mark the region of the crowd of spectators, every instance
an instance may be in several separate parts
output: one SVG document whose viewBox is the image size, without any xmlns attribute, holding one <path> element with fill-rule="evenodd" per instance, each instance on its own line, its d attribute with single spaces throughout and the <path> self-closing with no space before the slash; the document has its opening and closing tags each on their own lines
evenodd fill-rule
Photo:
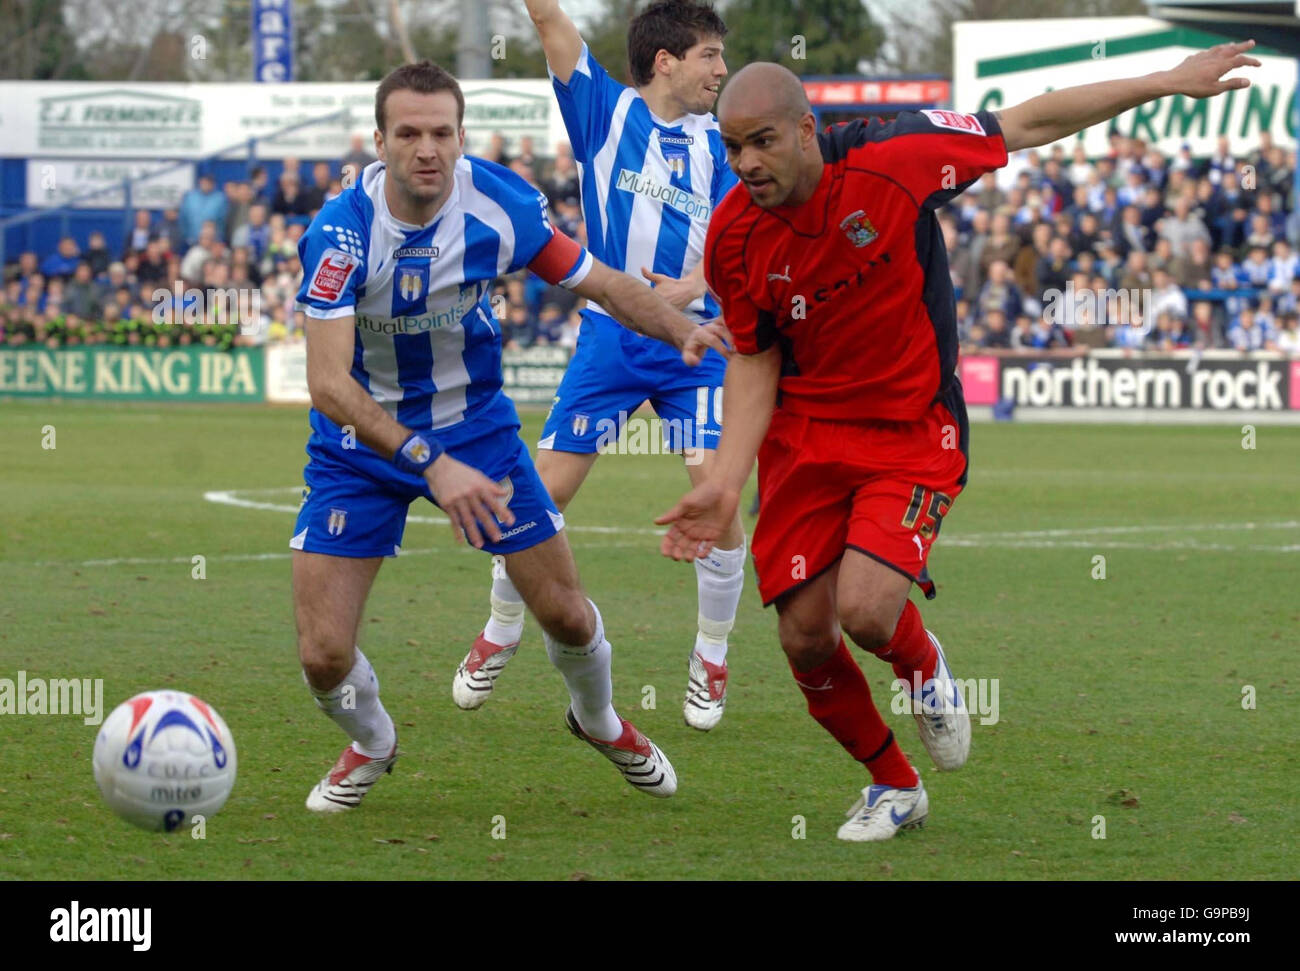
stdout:
<svg viewBox="0 0 1300 971">
<path fill-rule="evenodd" d="M 1172 160 L 1140 140 L 1113 135 L 1107 156 L 1089 160 L 1080 144 L 1069 156 L 1063 147 L 1014 154 L 1006 167 L 983 177 L 939 212 L 949 259 L 963 349 L 1040 350 L 1078 345 L 1150 350 L 1205 349 L 1276 350 L 1300 355 L 1300 258 L 1300 222 L 1293 185 L 1297 153 L 1280 149 L 1266 132 L 1245 157 L 1233 157 L 1224 137 L 1210 158 L 1196 161 L 1186 145 Z"/>
<path fill-rule="evenodd" d="M 1230 348 L 1300 353 L 1300 220 L 1293 189 L 1296 153 L 1273 145 L 1267 133 L 1245 157 L 1233 157 L 1224 138 L 1211 158 L 1195 161 L 1186 147 L 1171 159 L 1139 140 L 1113 136 L 1107 156 L 1090 160 L 1081 147 L 1016 153 L 1004 168 L 983 177 L 938 213 L 949 256 L 963 350 L 1038 350 L 1076 346 L 1107 346 L 1136 349 Z M 138 210 L 120 253 L 110 251 L 101 232 L 62 239 L 53 253 L 24 252 L 6 268 L 0 303 L 0 344 L 255 344 L 299 337 L 293 304 L 302 276 L 297 243 L 319 207 L 342 191 L 373 158 L 358 136 L 343 159 L 306 164 L 289 157 L 273 185 L 262 166 L 220 187 L 206 171 L 174 210 Z M 491 298 L 507 349 L 577 342 L 580 300 L 524 271 L 496 281 Z M 577 167 L 566 142 L 544 159 L 525 136 L 512 156 L 498 133 L 481 154 L 515 172 L 547 195 L 552 222 L 585 245 Z M 198 294 L 225 289 L 257 294 L 257 320 L 223 320 L 221 302 L 194 305 Z"/>
<path fill-rule="evenodd" d="M 39 344 L 50 347 L 87 344 L 181 346 L 195 343 L 227 347 L 293 339 L 301 336 L 301 321 L 292 310 L 303 272 L 298 256 L 298 241 L 320 207 L 341 192 L 373 158 L 358 136 L 342 160 L 307 163 L 288 157 L 273 185 L 264 166 L 253 167 L 246 178 L 221 185 L 205 170 L 173 210 L 137 210 L 120 252 L 110 252 L 102 232 L 92 231 L 83 239 L 65 235 L 52 253 L 23 252 L 5 268 L 0 301 L 0 345 Z M 576 345 L 580 305 L 568 290 L 549 286 L 525 271 L 495 281 L 492 302 L 509 349 L 542 344 Z M 553 221 L 564 231 L 585 243 L 576 166 L 567 144 L 558 145 L 554 159 L 536 157 L 531 139 L 522 138 L 517 157 L 507 156 L 503 137 L 496 135 L 486 156 L 515 171 L 548 196 Z M 245 319 L 231 319 L 230 301 L 205 299 L 213 290 L 256 296 L 237 301 Z"/>
</svg>

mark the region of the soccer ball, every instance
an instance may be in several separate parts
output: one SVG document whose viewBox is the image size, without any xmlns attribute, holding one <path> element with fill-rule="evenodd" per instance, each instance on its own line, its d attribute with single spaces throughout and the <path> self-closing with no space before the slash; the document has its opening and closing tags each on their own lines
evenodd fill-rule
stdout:
<svg viewBox="0 0 1300 971">
<path fill-rule="evenodd" d="M 93 762 L 94 778 L 105 800 L 117 814 L 133 824 L 152 831 L 173 831 L 197 815 L 210 816 L 223 807 L 235 783 L 237 759 L 234 740 L 219 712 L 196 697 L 180 691 L 162 690 L 139 694 L 118 706 L 102 724 L 94 745 Z"/>
</svg>

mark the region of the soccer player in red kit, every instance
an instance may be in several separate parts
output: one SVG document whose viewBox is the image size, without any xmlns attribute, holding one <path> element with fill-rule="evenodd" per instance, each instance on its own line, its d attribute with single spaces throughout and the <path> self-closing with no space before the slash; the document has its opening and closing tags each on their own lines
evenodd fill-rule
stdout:
<svg viewBox="0 0 1300 971">
<path fill-rule="evenodd" d="M 730 166 L 742 182 L 715 209 L 705 243 L 705 273 L 736 344 L 725 378 L 726 417 L 712 475 L 656 521 L 671 526 L 661 549 L 676 560 L 705 555 L 730 521 L 757 456 L 761 509 L 751 545 L 762 603 L 778 607 L 780 641 L 811 714 L 871 775 L 838 836 L 851 841 L 883 840 L 926 820 L 927 791 L 871 700 L 869 688 L 842 635 L 889 664 L 912 691 L 922 741 L 939 770 L 959 769 L 969 755 L 970 719 L 942 648 L 909 598 L 912 583 L 934 598 L 926 560 L 944 517 L 966 482 L 968 427 L 957 367 L 955 302 L 936 210 L 1019 149 L 1051 143 L 1157 97 L 1178 93 L 1198 98 L 1249 85 L 1245 78 L 1219 80 L 1236 66 L 1257 65 L 1247 41 L 1199 51 L 1171 71 L 1053 91 L 1003 111 L 969 114 L 938 110 L 901 113 L 889 123 L 854 121 L 819 133 L 801 84 L 789 70 L 769 62 L 748 65 L 724 88 L 717 111 Z"/>
</svg>

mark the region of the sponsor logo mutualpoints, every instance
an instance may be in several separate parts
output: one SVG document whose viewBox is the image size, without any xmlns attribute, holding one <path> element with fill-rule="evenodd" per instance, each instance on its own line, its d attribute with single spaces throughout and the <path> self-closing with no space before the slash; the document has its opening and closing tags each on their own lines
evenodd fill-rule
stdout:
<svg viewBox="0 0 1300 971">
<path fill-rule="evenodd" d="M 454 305 L 448 308 L 419 315 L 405 315 L 393 318 L 377 317 L 359 312 L 356 316 L 356 326 L 371 333 L 390 335 L 421 333 L 456 326 L 471 312 L 479 301 L 479 294 L 474 290 L 468 290 Z"/>
<path fill-rule="evenodd" d="M 707 221 L 711 213 L 712 206 L 710 201 L 687 191 L 670 185 L 665 185 L 646 175 L 626 169 L 621 169 L 616 185 L 619 190 L 635 193 L 660 202 L 696 220 Z"/>
</svg>

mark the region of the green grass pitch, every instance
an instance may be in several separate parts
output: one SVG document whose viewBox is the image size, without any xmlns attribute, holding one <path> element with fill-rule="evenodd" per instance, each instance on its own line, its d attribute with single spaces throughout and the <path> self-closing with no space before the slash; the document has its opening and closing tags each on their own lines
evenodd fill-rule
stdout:
<svg viewBox="0 0 1300 971">
<path fill-rule="evenodd" d="M 681 781 L 676 798 L 655 801 L 629 788 L 603 759 L 564 731 L 565 693 L 530 619 L 523 647 L 483 710 L 465 714 L 450 701 L 450 675 L 487 616 L 488 557 L 455 543 L 431 506 L 414 506 L 401 557 L 384 564 L 367 610 L 361 642 L 381 677 L 383 701 L 398 723 L 403 757 L 354 813 L 320 819 L 302 801 L 345 742 L 311 702 L 296 665 L 287 550 L 308 427 L 301 409 L 169 407 L 20 401 L 0 405 L 0 677 L 104 678 L 105 712 L 139 690 L 180 687 L 214 704 L 233 728 L 240 768 L 232 798 L 199 838 L 139 832 L 107 811 L 93 783 L 90 760 L 96 730 L 75 716 L 0 715 L 0 876 L 12 879 L 210 879 L 923 878 L 1172 879 L 1291 878 L 1300 868 L 1294 832 L 1297 590 L 1300 429 L 1260 427 L 1252 450 L 1237 427 L 975 425 L 971 482 L 950 513 L 930 564 L 941 596 L 921 607 L 961 679 L 997 679 L 998 722 L 975 725 L 971 761 L 960 773 L 938 774 L 925 756 L 909 714 L 886 715 L 925 778 L 932 805 L 927 827 L 884 844 L 841 844 L 833 835 L 866 775 L 808 716 L 775 639 L 775 618 L 748 584 L 732 639 L 728 714 L 709 735 L 686 728 L 679 713 L 696 613 L 694 570 L 659 557 L 651 519 L 685 491 L 681 461 L 667 456 L 603 457 L 567 516 L 584 584 L 603 612 L 615 652 L 615 704 L 672 757 Z M 889 667 L 858 652 L 880 706 L 891 700 Z M 213 490 L 265 508 L 209 502 Z M 541 415 L 527 414 L 523 435 L 535 443 Z M 41 448 L 44 425 L 56 427 L 56 449 Z M 193 556 L 206 557 L 206 579 L 192 579 Z"/>
</svg>

